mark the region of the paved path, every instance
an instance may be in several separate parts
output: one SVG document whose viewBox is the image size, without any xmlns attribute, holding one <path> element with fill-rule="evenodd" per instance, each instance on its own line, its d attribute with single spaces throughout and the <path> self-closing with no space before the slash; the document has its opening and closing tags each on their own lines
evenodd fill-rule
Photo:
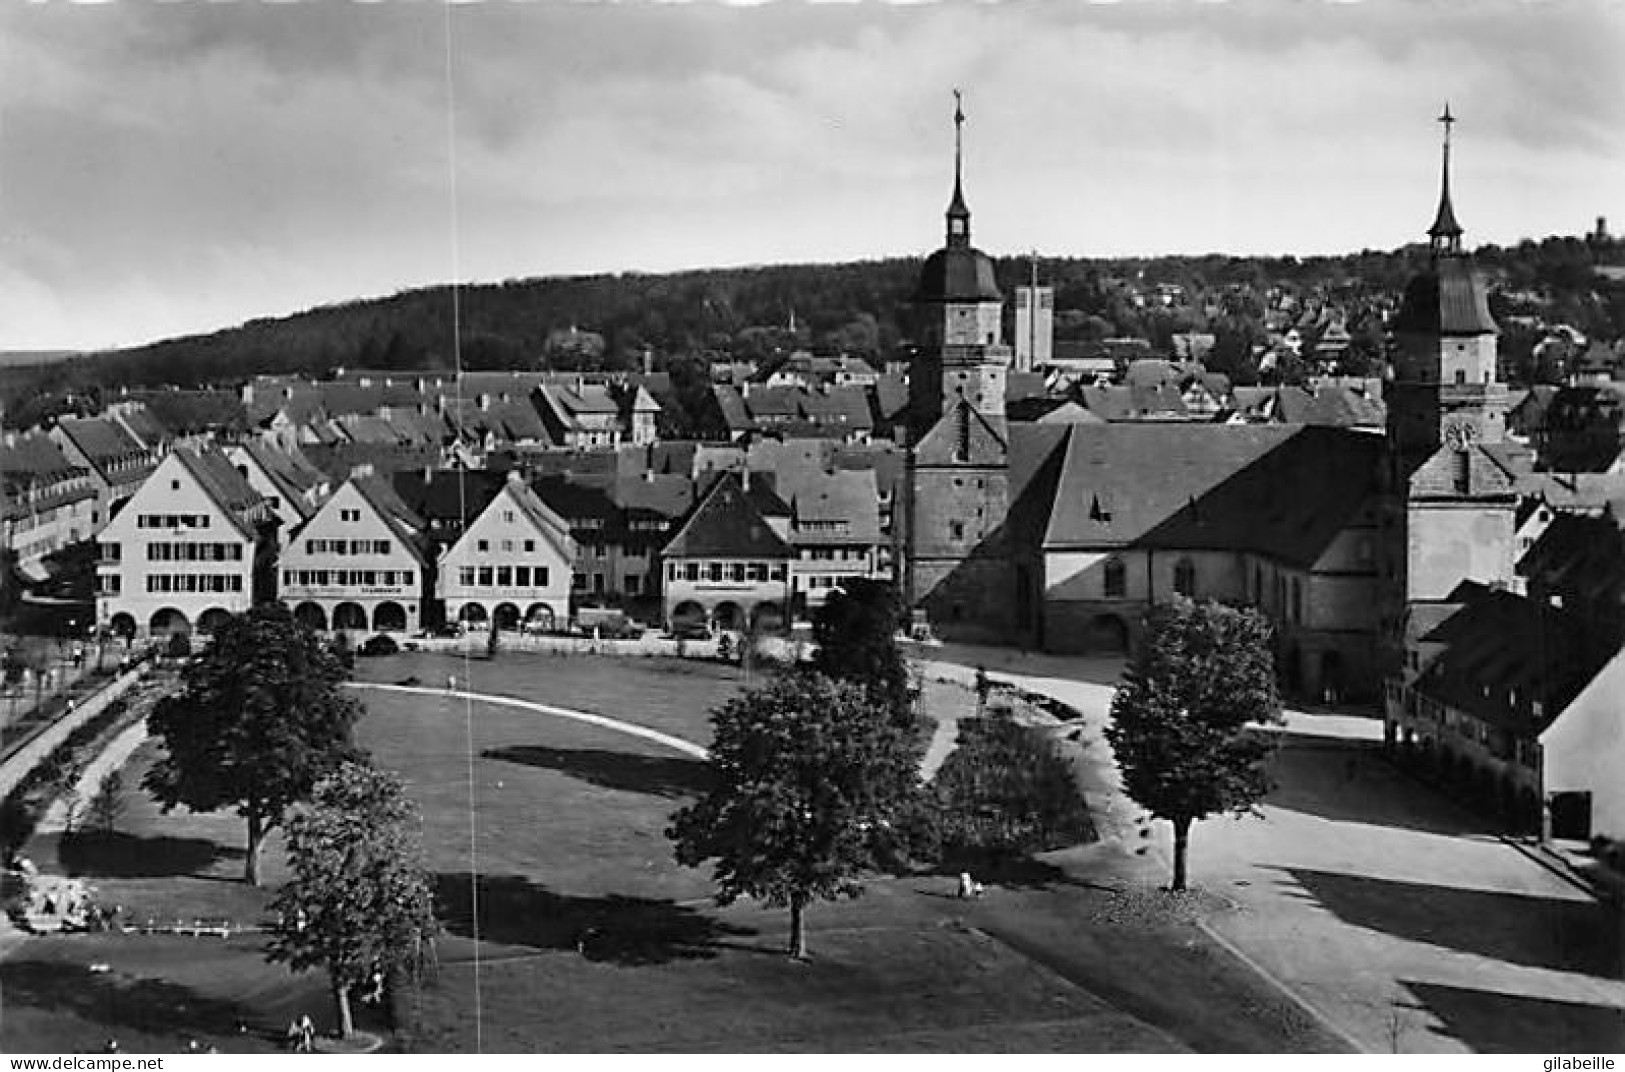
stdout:
<svg viewBox="0 0 1625 1072">
<path fill-rule="evenodd" d="M 1214 931 L 1346 1036 L 1371 1052 L 1615 1051 L 1625 1046 L 1625 946 L 1619 916 L 1501 840 L 1448 800 L 1394 769 L 1380 756 L 1381 722 L 1364 716 L 1288 712 L 1273 770 L 1276 787 L 1255 819 L 1209 819 L 1192 830 L 1191 879 L 1236 907 L 1209 920 Z M 1079 660 L 1073 674 L 1062 659 L 969 649 L 943 653 L 966 673 L 983 663 L 995 677 L 1063 701 L 1079 711 L 1095 787 L 1090 803 L 1108 846 L 1152 845 L 1142 860 L 1167 861 L 1167 823 L 1151 823 L 1152 838 L 1140 839 L 1140 809 L 1122 796 L 1104 738 L 1114 677 L 1107 666 Z M 1091 854 L 1078 851 L 1077 867 L 1090 866 Z"/>
</svg>

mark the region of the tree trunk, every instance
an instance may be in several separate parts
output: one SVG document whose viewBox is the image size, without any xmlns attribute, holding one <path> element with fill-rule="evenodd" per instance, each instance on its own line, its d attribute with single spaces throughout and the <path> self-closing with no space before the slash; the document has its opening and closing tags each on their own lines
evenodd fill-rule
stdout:
<svg viewBox="0 0 1625 1072">
<path fill-rule="evenodd" d="M 262 818 L 257 814 L 250 814 L 247 819 L 248 827 L 248 839 L 245 863 L 245 879 L 251 886 L 260 886 L 260 858 L 265 832 Z"/>
<path fill-rule="evenodd" d="M 798 896 L 792 898 L 790 903 L 791 919 L 791 929 L 788 950 L 790 957 L 797 959 L 806 959 L 806 945 L 804 915 L 805 899 Z"/>
<path fill-rule="evenodd" d="M 1191 819 L 1187 817 L 1173 819 L 1174 833 L 1174 869 L 1171 889 L 1175 891 L 1184 891 L 1187 887 L 1187 856 L 1188 842 Z"/>
<path fill-rule="evenodd" d="M 350 1002 L 349 987 L 335 984 L 333 990 L 338 1016 L 339 1031 L 341 1038 L 348 1039 L 354 1034 L 354 1025 Z"/>
</svg>

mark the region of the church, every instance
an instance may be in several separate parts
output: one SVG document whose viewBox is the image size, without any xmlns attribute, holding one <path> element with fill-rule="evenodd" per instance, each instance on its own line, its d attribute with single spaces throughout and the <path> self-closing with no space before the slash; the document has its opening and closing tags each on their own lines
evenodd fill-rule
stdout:
<svg viewBox="0 0 1625 1072">
<path fill-rule="evenodd" d="M 1002 336 L 1002 298 L 991 258 L 973 246 L 964 172 L 964 113 L 956 105 L 954 174 L 943 246 L 924 261 L 915 298 L 917 355 L 911 369 L 907 469 L 901 518 L 905 594 L 917 621 L 944 639 L 1018 644 L 1056 653 L 1119 654 L 1133 649 L 1145 611 L 1177 594 L 1255 605 L 1275 623 L 1285 685 L 1300 695 L 1376 700 L 1383 676 L 1400 662 L 1410 598 L 1444 584 L 1429 571 L 1447 559 L 1478 554 L 1484 523 L 1462 505 L 1497 493 L 1485 466 L 1498 469 L 1508 390 L 1496 377 L 1496 331 L 1479 281 L 1464 257 L 1449 195 L 1448 151 L 1430 269 L 1410 283 L 1395 328 L 1399 348 L 1387 434 L 1325 426 L 1158 423 L 1035 424 L 1007 419 L 1004 388 L 1013 353 Z M 1461 448 L 1473 454 L 1465 486 L 1458 478 Z"/>
</svg>

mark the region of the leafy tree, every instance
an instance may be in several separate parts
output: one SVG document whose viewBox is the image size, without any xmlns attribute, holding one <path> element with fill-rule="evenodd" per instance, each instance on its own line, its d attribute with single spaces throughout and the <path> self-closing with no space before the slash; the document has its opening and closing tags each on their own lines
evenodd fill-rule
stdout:
<svg viewBox="0 0 1625 1072">
<path fill-rule="evenodd" d="M 845 582 L 843 589 L 834 591 L 813 619 L 813 639 L 817 647 L 812 663 L 814 669 L 832 679 L 857 683 L 865 689 L 871 701 L 884 708 L 898 724 L 912 729 L 916 721 L 914 710 L 915 691 L 911 683 L 908 662 L 896 638 L 905 623 L 906 611 L 898 589 L 883 581 L 858 579 Z"/>
<path fill-rule="evenodd" d="M 116 769 L 108 771 L 100 780 L 96 792 L 88 804 L 89 818 L 97 830 L 105 834 L 114 833 L 118 822 L 126 809 L 126 802 L 123 793 L 124 784 L 121 772 Z"/>
<path fill-rule="evenodd" d="M 342 1035 L 348 1037 L 354 1029 L 350 998 L 362 987 L 388 980 L 417 966 L 436 930 L 430 885 L 419 838 L 420 817 L 396 777 L 361 763 L 346 762 L 317 784 L 310 804 L 297 811 L 287 826 L 291 878 L 277 894 L 267 959 L 286 963 L 297 972 L 319 967 L 328 971 Z"/>
<path fill-rule="evenodd" d="M 1115 752 L 1127 794 L 1157 817 L 1171 821 L 1174 831 L 1173 890 L 1185 890 L 1188 837 L 1192 822 L 1218 812 L 1248 813 L 1268 789 L 1264 763 L 1271 744 L 1249 725 L 1279 721 L 1279 700 L 1268 621 L 1256 610 L 1179 599 L 1148 614 L 1146 639 L 1132 660 L 1111 704 L 1112 724 L 1105 733 Z"/>
<path fill-rule="evenodd" d="M 862 871 L 895 861 L 901 848 L 894 821 L 912 806 L 918 792 L 917 765 L 909 734 L 857 685 L 834 681 L 819 673 L 802 671 L 781 675 L 768 684 L 735 697 L 712 714 L 714 741 L 710 754 L 711 787 L 701 800 L 678 811 L 668 832 L 680 863 L 696 867 L 713 859 L 718 903 L 727 905 L 744 894 L 791 910 L 790 956 L 806 957 L 804 911 L 811 900 L 858 896 Z"/>
<path fill-rule="evenodd" d="M 339 689 L 349 672 L 331 646 L 297 623 L 281 603 L 257 606 L 228 620 L 216 630 L 212 644 L 182 671 L 183 691 L 160 701 L 149 718 L 149 727 L 165 744 L 165 754 L 149 771 L 142 784 L 167 811 L 178 805 L 204 812 L 231 806 L 247 821 L 248 844 L 245 879 L 258 885 L 260 855 L 265 835 L 280 824 L 289 806 L 307 797 L 317 782 L 345 759 L 357 756 L 351 732 L 360 708 Z"/>
</svg>

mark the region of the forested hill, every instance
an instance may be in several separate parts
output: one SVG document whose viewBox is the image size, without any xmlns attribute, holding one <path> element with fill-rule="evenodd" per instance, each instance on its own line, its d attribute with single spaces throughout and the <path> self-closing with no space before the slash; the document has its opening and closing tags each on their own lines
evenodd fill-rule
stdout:
<svg viewBox="0 0 1625 1072">
<path fill-rule="evenodd" d="M 919 259 L 533 279 L 461 287 L 456 298 L 464 368 L 636 368 L 647 348 L 656 366 L 690 374 L 710 359 L 760 360 L 796 347 L 884 356 L 905 342 Z M 1247 380 L 1246 353 L 1280 325 L 1283 306 L 1301 317 L 1334 311 L 1360 340 L 1380 334 L 1380 314 L 1425 258 L 1425 249 L 1300 259 L 1211 256 L 1100 260 L 1045 258 L 1038 263 L 1039 279 L 1056 288 L 1056 337 L 1084 342 L 1117 335 L 1145 338 L 1160 350 L 1177 331 L 1209 331 L 1221 336 L 1219 358 L 1237 366 L 1223 370 Z M 449 287 L 431 287 L 382 298 L 325 306 L 284 318 L 252 321 L 238 328 L 7 372 L 1 393 L 8 426 L 24 426 L 64 408 L 92 408 L 117 387 L 237 382 L 259 373 L 323 374 L 336 367 L 437 369 L 453 367 L 453 295 Z M 1534 324 L 1566 323 L 1595 338 L 1614 339 L 1625 333 L 1625 285 L 1596 275 L 1595 266 L 1625 263 L 1625 242 L 1552 238 L 1508 248 L 1481 247 L 1476 262 L 1496 279 L 1495 312 Z M 1024 257 L 997 260 L 998 279 L 1009 296 L 1033 269 Z M 1505 339 L 1514 367 L 1527 340 Z"/>
</svg>

